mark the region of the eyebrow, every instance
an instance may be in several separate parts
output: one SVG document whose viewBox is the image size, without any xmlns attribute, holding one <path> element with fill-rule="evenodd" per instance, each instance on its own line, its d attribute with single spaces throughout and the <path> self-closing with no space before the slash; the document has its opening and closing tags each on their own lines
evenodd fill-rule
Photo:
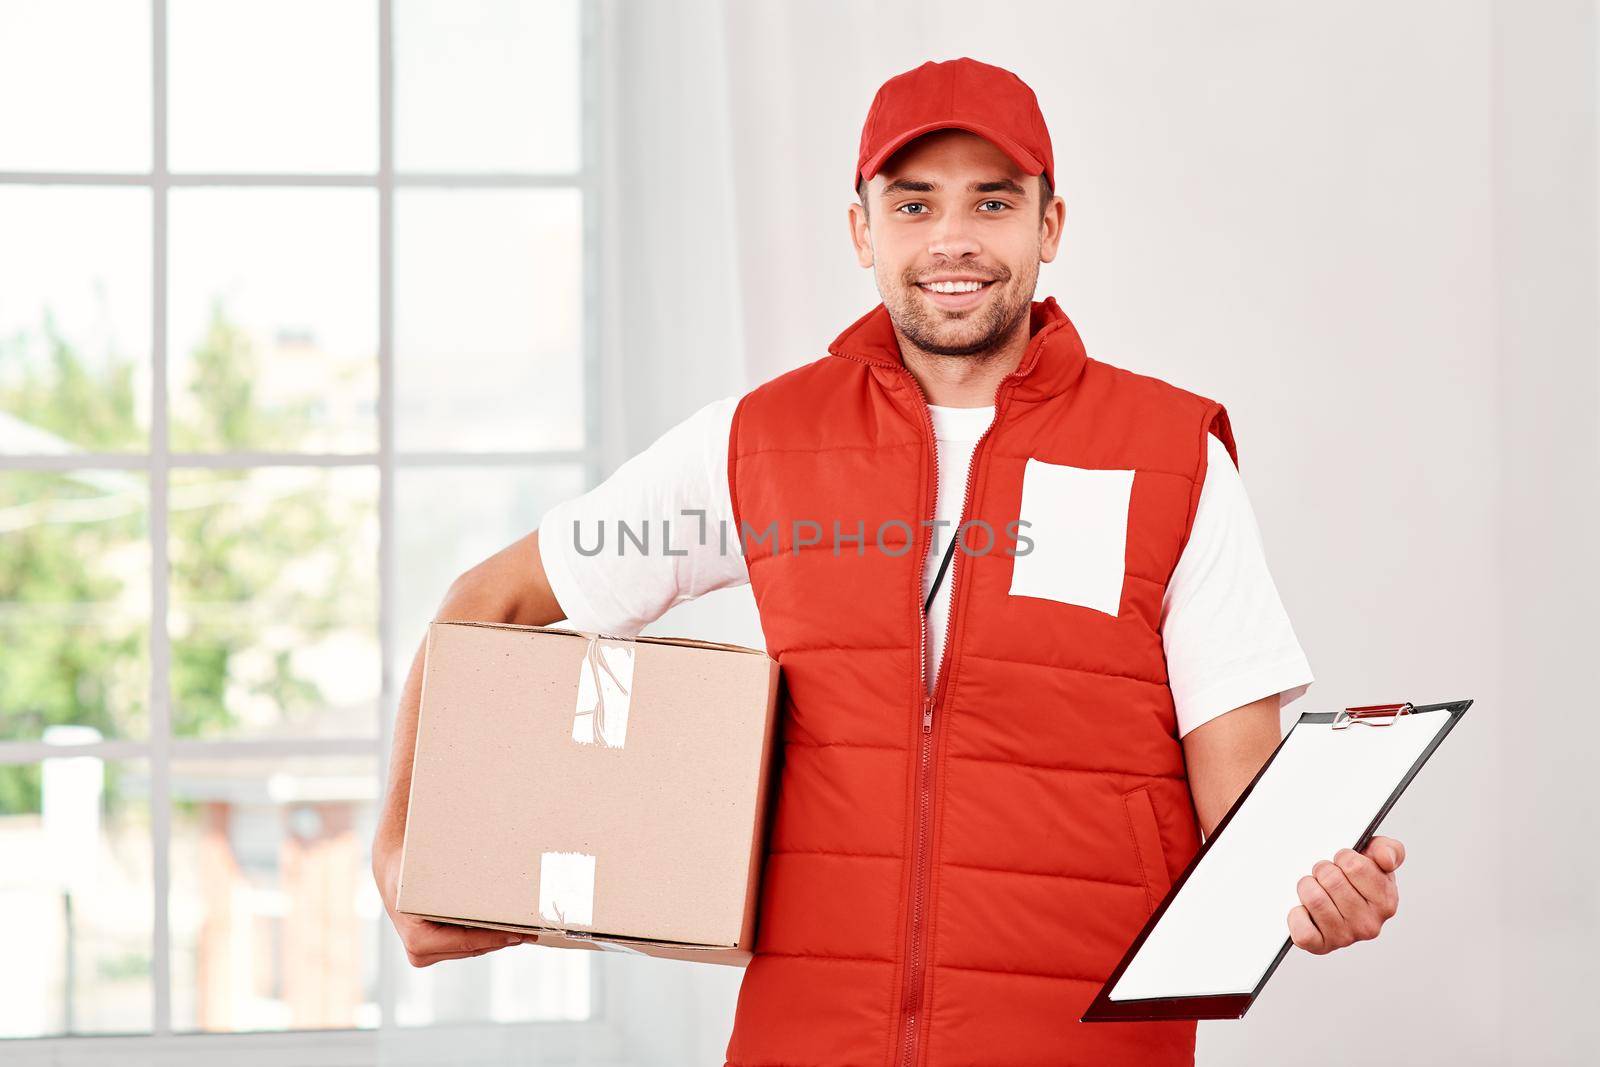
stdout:
<svg viewBox="0 0 1600 1067">
<path fill-rule="evenodd" d="M 920 193 L 933 192 L 938 188 L 937 184 L 923 179 L 901 178 L 888 183 L 883 189 L 881 195 L 886 197 L 898 193 Z M 1004 192 L 1026 197 L 1026 191 L 1019 183 L 1010 179 L 998 179 L 986 181 L 976 181 L 969 184 L 968 191 L 976 193 Z"/>
</svg>

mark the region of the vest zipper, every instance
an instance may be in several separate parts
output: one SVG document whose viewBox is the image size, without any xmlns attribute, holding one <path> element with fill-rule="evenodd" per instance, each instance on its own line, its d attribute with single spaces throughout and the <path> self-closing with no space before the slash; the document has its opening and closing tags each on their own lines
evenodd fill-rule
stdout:
<svg viewBox="0 0 1600 1067">
<path fill-rule="evenodd" d="M 919 679 L 923 693 L 919 746 L 917 823 L 912 903 L 907 924 L 908 966 L 904 992 L 901 1067 L 914 1067 L 916 1061 L 925 932 L 922 912 L 927 892 L 928 871 L 927 842 L 931 812 L 933 712 L 948 682 L 945 668 L 949 655 L 956 616 L 960 545 L 950 559 L 950 607 L 933 691 L 929 691 L 927 673 L 927 615 L 922 609 L 921 576 L 925 573 L 933 525 L 919 561 L 917 606 L 920 622 L 919 654 Z M 974 476 L 983 443 L 1000 416 L 999 396 L 1014 372 L 996 386 L 993 418 L 975 443 L 968 466 L 962 504 L 953 538 L 961 536 L 961 524 L 966 521 Z M 930 449 L 932 498 L 928 507 L 930 524 L 937 519 L 938 465 L 937 442 L 926 394 L 908 368 L 900 367 L 921 396 Z"/>
</svg>

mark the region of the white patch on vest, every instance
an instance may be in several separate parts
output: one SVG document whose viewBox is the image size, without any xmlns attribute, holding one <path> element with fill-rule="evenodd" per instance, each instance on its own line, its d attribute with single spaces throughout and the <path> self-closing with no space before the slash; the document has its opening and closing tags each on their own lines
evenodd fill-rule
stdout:
<svg viewBox="0 0 1600 1067">
<path fill-rule="evenodd" d="M 1116 617 L 1119 613 L 1125 573 L 1127 529 L 1134 470 L 1090 469 L 1029 459 L 1025 467 L 1019 518 L 1028 523 L 1019 531 L 1034 542 L 1031 551 L 1015 557 L 1009 594 L 1047 599 L 1090 608 Z"/>
</svg>

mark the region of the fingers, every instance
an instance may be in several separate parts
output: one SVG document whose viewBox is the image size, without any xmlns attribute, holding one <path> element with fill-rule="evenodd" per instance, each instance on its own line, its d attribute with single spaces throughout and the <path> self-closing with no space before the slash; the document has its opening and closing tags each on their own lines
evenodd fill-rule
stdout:
<svg viewBox="0 0 1600 1067">
<path fill-rule="evenodd" d="M 1385 873 L 1392 873 L 1404 862 L 1405 852 L 1403 844 L 1395 838 L 1383 836 L 1374 836 L 1364 851 Z"/>
<path fill-rule="evenodd" d="M 534 934 L 522 935 L 505 931 L 453 925 L 407 916 L 396 926 L 412 966 L 424 966 L 447 959 L 465 958 L 536 939 Z"/>
<path fill-rule="evenodd" d="M 1297 884 L 1297 895 L 1317 927 L 1325 933 L 1337 926 L 1341 915 L 1325 889 L 1316 877 L 1309 875 L 1301 878 Z"/>
<path fill-rule="evenodd" d="M 1303 904 L 1290 909 L 1287 918 L 1291 939 L 1295 945 L 1314 954 L 1323 954 L 1331 950 Z"/>
<path fill-rule="evenodd" d="M 503 943 L 466 951 L 431 953 L 418 953 L 407 950 L 407 960 L 412 967 L 421 968 L 448 960 L 469 958 L 479 956 L 508 947 L 521 941 Z"/>
<path fill-rule="evenodd" d="M 469 952 L 444 954 L 436 956 L 412 958 L 408 955 L 408 959 L 414 967 L 422 968 L 444 961 L 477 957 L 498 950 L 492 947 Z"/>
<path fill-rule="evenodd" d="M 1396 913 L 1399 899 L 1392 870 L 1404 856 L 1396 841 L 1377 838 L 1366 855 L 1347 848 L 1339 851 L 1333 861 L 1318 861 L 1310 874 L 1297 882 L 1297 894 L 1302 904 L 1289 912 L 1288 921 L 1292 941 L 1301 947 L 1318 954 L 1377 937 L 1385 921 Z"/>
<path fill-rule="evenodd" d="M 1312 875 L 1326 892 L 1338 911 L 1340 920 L 1347 926 L 1356 922 L 1364 909 L 1370 910 L 1370 906 L 1351 882 L 1343 869 L 1333 862 L 1323 860 L 1314 865 Z"/>
<path fill-rule="evenodd" d="M 1301 878 L 1297 884 L 1297 894 L 1303 906 L 1316 926 L 1326 951 L 1341 947 L 1345 944 L 1339 936 L 1343 926 L 1342 916 L 1338 908 L 1317 877 L 1309 875 Z"/>
<path fill-rule="evenodd" d="M 1398 906 L 1398 892 L 1394 874 L 1386 872 L 1379 864 L 1369 857 L 1349 849 L 1344 849 L 1335 855 L 1334 861 L 1359 893 L 1372 907 L 1381 921 L 1395 916 Z M 1341 911 L 1348 915 L 1348 910 L 1341 906 Z"/>
</svg>

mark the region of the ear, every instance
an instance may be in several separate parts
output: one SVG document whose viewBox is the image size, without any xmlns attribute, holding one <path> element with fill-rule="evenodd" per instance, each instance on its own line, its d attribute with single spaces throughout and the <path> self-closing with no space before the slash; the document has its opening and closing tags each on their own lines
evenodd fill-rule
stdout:
<svg viewBox="0 0 1600 1067">
<path fill-rule="evenodd" d="M 859 266 L 865 268 L 873 266 L 874 260 L 871 232 L 866 213 L 858 201 L 850 204 L 848 210 L 848 218 L 852 243 L 855 249 Z"/>
<path fill-rule="evenodd" d="M 1040 261 L 1046 263 L 1051 262 L 1057 255 L 1064 225 L 1064 217 L 1065 207 L 1063 198 L 1054 194 L 1046 207 L 1041 222 L 1041 236 Z"/>
</svg>

